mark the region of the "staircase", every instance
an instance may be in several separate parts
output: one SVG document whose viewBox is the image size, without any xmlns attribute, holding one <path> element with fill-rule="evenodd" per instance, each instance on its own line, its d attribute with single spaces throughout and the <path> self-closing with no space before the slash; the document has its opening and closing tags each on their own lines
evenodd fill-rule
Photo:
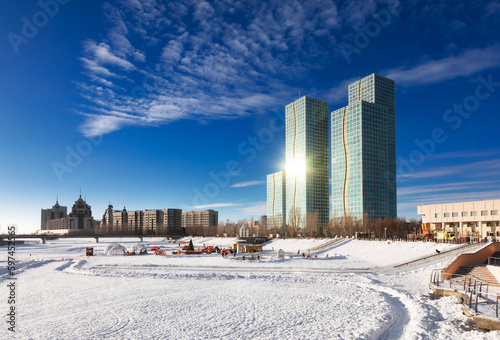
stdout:
<svg viewBox="0 0 500 340">
<path fill-rule="evenodd" d="M 496 252 L 489 257 L 498 258 L 496 259 L 500 258 L 500 251 Z M 488 264 L 488 259 L 486 259 L 484 263 L 484 264 Z"/>
<path fill-rule="evenodd" d="M 475 278 L 487 283 L 492 286 L 500 287 L 500 283 L 496 279 L 486 266 L 487 265 L 479 265 L 475 266 L 461 266 L 452 276 L 460 276 L 452 279 L 456 283 L 463 282 L 463 277 L 467 276 Z"/>
</svg>

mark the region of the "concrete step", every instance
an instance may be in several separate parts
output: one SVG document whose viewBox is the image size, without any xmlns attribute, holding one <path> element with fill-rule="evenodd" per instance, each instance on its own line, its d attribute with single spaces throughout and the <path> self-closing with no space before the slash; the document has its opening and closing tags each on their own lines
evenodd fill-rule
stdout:
<svg viewBox="0 0 500 340">
<path fill-rule="evenodd" d="M 500 284 L 496 279 L 494 275 L 490 272 L 488 268 L 480 266 L 478 266 L 473 269 L 470 273 L 470 275 L 479 279 L 493 286 L 500 286 Z"/>
<path fill-rule="evenodd" d="M 469 277 L 475 278 L 484 282 L 492 286 L 500 287 L 500 284 L 493 274 L 489 270 L 486 266 L 482 265 L 476 266 L 462 266 L 453 274 L 459 276 L 452 279 L 453 282 L 463 284 L 464 277 L 468 276 Z"/>
</svg>

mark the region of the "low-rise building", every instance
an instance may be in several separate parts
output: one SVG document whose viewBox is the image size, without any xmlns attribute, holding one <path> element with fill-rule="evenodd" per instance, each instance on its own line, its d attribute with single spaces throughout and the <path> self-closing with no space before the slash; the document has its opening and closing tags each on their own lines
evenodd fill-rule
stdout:
<svg viewBox="0 0 500 340">
<path fill-rule="evenodd" d="M 421 205 L 417 207 L 418 215 L 422 216 L 422 228 L 425 230 L 435 231 L 454 232 L 459 237 L 464 237 L 469 236 L 477 240 L 486 237 L 490 237 L 493 239 L 500 239 L 500 199 L 496 200 L 491 200 L 455 203 L 428 205 Z"/>
<path fill-rule="evenodd" d="M 182 213 L 182 227 L 188 228 L 189 227 L 199 227 L 197 226 L 206 227 L 217 227 L 218 223 L 218 211 L 210 210 L 205 210 L 203 211 L 190 211 Z"/>
<path fill-rule="evenodd" d="M 113 206 L 110 204 L 104 214 L 101 222 L 100 231 L 105 234 L 125 234 L 148 235 L 167 235 L 182 234 L 181 225 L 182 209 L 147 209 L 143 211 L 127 211 L 125 207 L 123 210 L 113 210 Z"/>
<path fill-rule="evenodd" d="M 41 209 L 41 230 L 46 230 L 47 228 L 47 222 L 53 220 L 58 220 L 58 222 L 51 223 L 51 228 L 53 224 L 58 225 L 61 223 L 60 220 L 67 216 L 67 206 L 60 206 L 58 202 L 58 200 L 57 199 L 55 205 L 52 206 L 52 208 L 46 209 Z M 52 229 L 67 229 L 66 227 L 62 228 L 56 227 Z"/>
<path fill-rule="evenodd" d="M 181 229 L 182 221 L 182 209 L 162 209 L 163 215 L 163 222 L 162 229 L 163 233 L 170 235 L 178 234 L 182 233 Z"/>
<path fill-rule="evenodd" d="M 143 233 L 143 222 L 144 212 L 139 210 L 137 211 L 128 211 L 128 228 L 131 233 L 138 235 L 142 235 Z"/>
<path fill-rule="evenodd" d="M 143 222 L 143 226 L 144 234 L 158 234 L 163 223 L 163 215 L 164 215 L 162 210 L 154 209 L 146 209 L 145 211 L 144 209 Z"/>
</svg>

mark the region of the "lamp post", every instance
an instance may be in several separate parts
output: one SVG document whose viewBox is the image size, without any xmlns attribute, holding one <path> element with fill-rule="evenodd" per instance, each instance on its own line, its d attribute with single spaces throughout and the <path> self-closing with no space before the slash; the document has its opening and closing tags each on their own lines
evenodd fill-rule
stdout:
<svg viewBox="0 0 500 340">
<path fill-rule="evenodd" d="M 387 229 L 385 226 L 384 230 L 385 228 L 384 233 L 385 238 L 387 241 L 387 237 L 386 233 Z"/>
</svg>

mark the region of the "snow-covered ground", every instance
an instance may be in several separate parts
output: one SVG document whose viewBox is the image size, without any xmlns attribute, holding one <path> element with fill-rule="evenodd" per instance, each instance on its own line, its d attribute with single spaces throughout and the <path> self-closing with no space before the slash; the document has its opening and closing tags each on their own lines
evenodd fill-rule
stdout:
<svg viewBox="0 0 500 340">
<path fill-rule="evenodd" d="M 435 254 L 435 249 L 448 250 L 457 246 L 444 244 L 343 240 L 317 253 L 318 257 L 304 258 L 301 254 L 332 240 L 308 239 L 274 240 L 265 244 L 259 260 L 242 260 L 243 253 L 235 256 L 207 255 L 171 255 L 183 245 L 160 238 L 145 238 L 143 244 L 148 247 L 159 246 L 167 251 L 168 256 L 111 256 L 102 254 L 109 243 L 119 243 L 132 250 L 138 239 L 103 238 L 98 244 L 90 239 L 64 239 L 17 246 L 16 339 L 174 339 L 245 339 L 249 338 L 270 339 L 499 339 L 500 332 L 484 333 L 474 328 L 461 311 L 461 306 L 455 297 L 432 300 L 428 286 L 431 269 L 444 267 L 449 257 L 443 256 L 443 262 L 408 271 L 382 271 L 377 269 Z M 210 245 L 228 247 L 235 241 L 229 238 L 194 238 L 194 248 Z M 7 268 L 0 268 L 0 295 L 2 316 L 7 313 Z M 85 247 L 93 247 L 96 256 L 85 257 Z M 0 259 L 5 263 L 7 248 L 0 246 Z M 284 259 L 278 259 L 275 253 L 281 248 L 287 253 Z M 4 321 L 0 334 L 12 337 Z"/>
</svg>

